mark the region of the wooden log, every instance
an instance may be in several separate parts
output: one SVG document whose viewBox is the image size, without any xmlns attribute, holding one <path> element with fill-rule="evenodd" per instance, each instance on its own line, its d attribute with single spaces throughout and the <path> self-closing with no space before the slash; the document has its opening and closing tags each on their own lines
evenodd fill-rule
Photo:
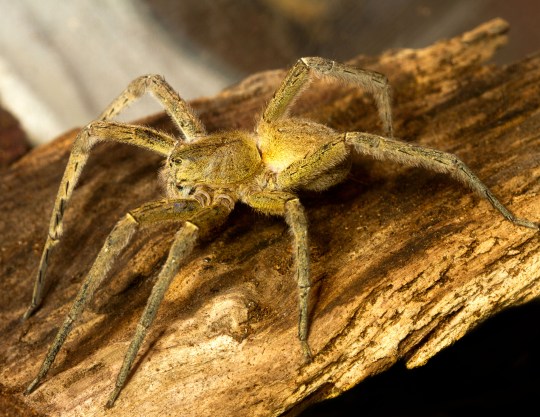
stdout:
<svg viewBox="0 0 540 417">
<path fill-rule="evenodd" d="M 238 206 L 219 235 L 199 246 L 190 262 L 177 276 L 167 294 L 127 384 L 114 407 L 106 415 L 272 416 L 298 414 L 307 404 L 335 396 L 402 359 L 411 367 L 420 365 L 501 309 L 529 301 L 540 293 L 540 233 L 508 223 L 484 201 L 443 175 L 360 157 L 348 180 L 325 193 L 302 195 L 310 221 L 312 276 L 314 283 L 309 341 L 316 357 L 306 365 L 296 335 L 298 312 L 289 235 L 283 220 L 255 215 L 249 208 Z M 1 395 L 7 403 L 38 415 L 83 416 L 104 415 L 104 405 L 174 231 L 168 227 L 142 234 L 118 261 L 107 282 L 66 342 L 43 385 L 26 398 L 21 393 L 37 372 L 44 355 L 106 235 L 124 212 L 161 195 L 156 173 L 161 163 L 158 157 L 137 149 L 111 144 L 97 145 L 65 216 L 65 236 L 50 261 L 48 294 L 41 309 L 27 322 L 19 321 L 29 301 L 53 202 L 76 130 L 32 151 L 0 173 L 0 245 L 0 361 Z M 540 54 L 503 68 L 485 63 L 506 40 L 507 24 L 499 18 L 461 36 L 418 50 L 394 50 L 375 58 L 358 56 L 351 63 L 385 73 L 394 87 L 395 132 L 398 137 L 459 155 L 516 215 L 540 221 Z M 284 71 L 259 73 L 213 97 L 192 102 L 208 129 L 252 128 L 264 105 L 282 79 Z M 380 131 L 373 103 L 366 93 L 350 86 L 315 82 L 298 103 L 295 113 L 321 121 L 341 131 Z M 155 127 L 172 129 L 166 117 L 161 114 L 143 121 Z"/>
</svg>

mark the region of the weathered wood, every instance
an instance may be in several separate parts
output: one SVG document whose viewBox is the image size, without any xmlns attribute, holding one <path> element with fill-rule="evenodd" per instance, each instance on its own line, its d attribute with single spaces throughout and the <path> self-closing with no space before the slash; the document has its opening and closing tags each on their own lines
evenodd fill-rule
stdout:
<svg viewBox="0 0 540 417">
<path fill-rule="evenodd" d="M 310 219 L 312 274 L 315 283 L 310 340 L 316 359 L 305 365 L 296 335 L 297 313 L 289 235 L 282 220 L 254 215 L 248 208 L 238 207 L 216 239 L 202 244 L 171 286 L 133 372 L 110 415 L 232 415 L 237 416 L 296 415 L 307 403 L 334 396 L 403 358 L 411 367 L 420 365 L 482 321 L 505 307 L 528 301 L 540 293 L 540 234 L 508 223 L 486 203 L 449 178 L 419 170 L 360 158 L 349 180 L 324 194 L 302 196 Z M 141 150 L 107 144 L 97 146 L 65 216 L 66 235 L 51 260 L 48 295 L 41 309 L 28 322 L 19 322 L 28 302 L 55 195 L 75 132 L 70 132 L 48 145 L 35 149 L 0 174 L 1 211 L 0 352 L 2 393 L 45 415 L 100 415 L 173 231 L 166 228 L 142 235 L 119 261 L 108 282 L 65 345 L 45 382 L 33 395 L 22 397 L 23 388 L 31 381 L 84 276 L 109 230 L 126 210 L 161 195 L 155 175 L 160 159 Z M 540 219 L 540 54 L 505 68 L 484 64 L 506 40 L 507 24 L 497 19 L 459 37 L 419 50 L 392 50 L 377 58 L 357 57 L 353 63 L 386 73 L 394 87 L 395 132 L 398 137 L 458 154 L 516 214 L 536 220 Z M 283 70 L 258 74 L 212 98 L 192 103 L 210 130 L 253 126 L 256 116 L 284 76 Z M 298 112 L 341 130 L 379 131 L 376 113 L 368 95 L 349 86 L 315 83 L 298 104 Z M 155 116 L 145 122 L 169 130 L 165 116 Z"/>
</svg>

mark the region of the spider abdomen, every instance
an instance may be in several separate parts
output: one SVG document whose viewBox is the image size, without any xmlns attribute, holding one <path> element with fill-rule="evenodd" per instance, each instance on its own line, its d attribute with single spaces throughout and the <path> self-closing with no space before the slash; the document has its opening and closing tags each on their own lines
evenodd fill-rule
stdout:
<svg viewBox="0 0 540 417">
<path fill-rule="evenodd" d="M 339 134 L 332 129 L 324 125 L 308 120 L 293 118 L 280 120 L 272 124 L 261 122 L 257 128 L 257 145 L 261 153 L 263 162 L 267 168 L 276 173 L 281 172 L 293 163 L 304 159 L 318 149 L 322 145 L 339 137 Z"/>
<path fill-rule="evenodd" d="M 309 120 L 289 118 L 277 121 L 272 124 L 260 123 L 257 129 L 257 144 L 262 156 L 262 160 L 267 169 L 277 174 L 277 188 L 284 190 L 305 189 L 319 191 L 326 189 L 342 181 L 350 170 L 349 150 L 343 139 L 343 135 L 324 125 Z"/>
</svg>

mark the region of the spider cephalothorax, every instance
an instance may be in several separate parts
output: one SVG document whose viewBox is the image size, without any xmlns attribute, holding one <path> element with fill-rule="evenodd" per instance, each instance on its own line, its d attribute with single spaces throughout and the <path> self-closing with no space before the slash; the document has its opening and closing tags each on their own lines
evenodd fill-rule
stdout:
<svg viewBox="0 0 540 417">
<path fill-rule="evenodd" d="M 188 197 L 182 190 L 179 194 L 172 190 L 192 189 L 202 185 L 214 189 L 227 189 L 232 193 L 239 184 L 243 184 L 250 181 L 262 168 L 261 158 L 252 135 L 242 131 L 228 131 L 201 137 L 197 141 L 190 143 L 178 143 L 168 158 L 165 177 L 169 179 L 174 185 L 168 197 Z"/>
<path fill-rule="evenodd" d="M 538 223 L 517 218 L 498 201 L 489 190 L 460 159 L 450 154 L 393 139 L 388 83 L 383 75 L 319 58 L 302 58 L 292 68 L 266 108 L 254 132 L 230 131 L 207 134 L 202 124 L 176 92 L 159 76 L 144 76 L 136 79 L 105 111 L 98 120 L 89 124 L 77 136 L 56 198 L 47 238 L 39 266 L 31 304 L 25 315 L 29 317 L 42 302 L 44 279 L 51 250 L 61 239 L 64 211 L 94 143 L 103 140 L 133 144 L 160 154 L 166 159 L 161 175 L 167 192 L 166 199 L 147 203 L 127 213 L 111 231 L 88 274 L 36 377 L 27 389 L 27 394 L 37 387 L 48 371 L 75 322 L 114 262 L 141 225 L 175 220 L 182 224 L 177 232 L 165 263 L 160 272 L 125 358 L 108 405 L 112 405 L 123 387 L 139 348 L 154 318 L 166 290 L 202 234 L 207 234 L 222 223 L 238 201 L 260 212 L 284 217 L 292 232 L 295 272 L 299 295 L 299 323 L 298 336 L 307 359 L 312 356 L 308 343 L 308 302 L 310 287 L 307 219 L 296 192 L 300 190 L 323 190 L 345 179 L 351 165 L 351 155 L 355 152 L 381 159 L 387 159 L 446 173 L 463 182 L 492 204 L 505 218 L 516 224 L 538 230 Z M 332 77 L 356 84 L 373 92 L 383 126 L 383 136 L 361 132 L 339 132 L 316 122 L 288 117 L 288 111 L 298 94 L 306 87 L 312 75 Z M 179 138 L 144 126 L 125 124 L 111 121 L 123 108 L 146 92 L 152 92 L 179 128 Z"/>
</svg>

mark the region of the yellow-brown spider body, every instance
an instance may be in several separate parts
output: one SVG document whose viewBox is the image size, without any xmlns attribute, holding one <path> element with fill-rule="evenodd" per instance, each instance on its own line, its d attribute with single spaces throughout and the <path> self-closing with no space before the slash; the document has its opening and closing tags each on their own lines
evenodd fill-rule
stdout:
<svg viewBox="0 0 540 417">
<path fill-rule="evenodd" d="M 279 189 L 286 190 L 304 189 L 308 190 L 321 191 L 342 181 L 350 170 L 349 151 L 348 146 L 343 139 L 343 135 L 324 125 L 308 120 L 293 118 L 286 118 L 273 123 L 267 123 L 263 121 L 257 126 L 258 140 L 258 145 L 265 167 L 272 172 L 278 174 L 276 184 Z M 309 161 L 309 157 L 319 151 L 322 163 Z M 287 172 L 287 176 L 279 176 L 283 172 Z M 306 161 L 310 162 L 306 168 Z M 300 171 L 300 175 L 296 174 Z"/>
<path fill-rule="evenodd" d="M 248 198 L 250 194 L 267 190 L 293 191 L 304 189 L 320 191 L 338 183 L 345 178 L 350 168 L 348 145 L 343 141 L 343 135 L 326 126 L 312 121 L 295 118 L 290 118 L 274 124 L 260 123 L 254 133 L 245 131 L 228 131 L 215 133 L 202 137 L 191 143 L 179 142 L 168 157 L 162 176 L 167 184 L 168 197 L 186 198 L 200 190 L 210 197 L 209 192 L 216 191 L 227 196 L 234 202 Z M 324 163 L 305 166 L 306 159 L 318 151 Z"/>
<path fill-rule="evenodd" d="M 125 383 L 140 346 L 155 317 L 166 290 L 182 265 L 186 262 L 199 237 L 210 232 L 222 223 L 237 203 L 243 203 L 262 213 L 284 217 L 291 231 L 295 264 L 294 272 L 299 294 L 298 338 L 305 357 L 311 358 L 308 337 L 309 324 L 308 305 L 311 284 L 309 266 L 308 220 L 296 192 L 302 189 L 321 191 L 343 180 L 350 168 L 352 152 L 446 173 L 466 184 L 484 198 L 507 219 L 515 224 L 538 230 L 538 223 L 516 217 L 497 200 L 490 191 L 461 160 L 451 154 L 393 139 L 389 88 L 385 77 L 381 74 L 314 57 L 300 59 L 292 68 L 266 108 L 254 132 L 230 131 L 208 134 L 201 122 L 177 93 L 158 75 L 138 77 L 103 113 L 98 120 L 83 128 L 75 141 L 55 202 L 48 233 L 38 270 L 30 306 L 25 315 L 26 319 L 37 309 L 43 298 L 44 281 L 50 253 L 61 239 L 64 212 L 95 142 L 109 140 L 138 146 L 161 155 L 166 160 L 161 175 L 167 191 L 167 198 L 145 204 L 128 212 L 114 227 L 96 258 L 48 352 L 37 376 L 27 389 L 27 393 L 33 391 L 46 375 L 56 356 L 86 304 L 105 277 L 116 259 L 142 225 L 174 220 L 181 224 L 155 284 L 126 355 L 108 404 L 112 406 Z M 373 93 L 383 128 L 383 136 L 361 132 L 337 132 L 317 122 L 288 117 L 288 112 L 297 95 L 305 89 L 312 75 L 330 77 L 357 84 Z M 144 126 L 127 124 L 111 121 L 123 108 L 146 92 L 152 92 L 161 103 L 178 128 L 178 138 Z"/>
</svg>

